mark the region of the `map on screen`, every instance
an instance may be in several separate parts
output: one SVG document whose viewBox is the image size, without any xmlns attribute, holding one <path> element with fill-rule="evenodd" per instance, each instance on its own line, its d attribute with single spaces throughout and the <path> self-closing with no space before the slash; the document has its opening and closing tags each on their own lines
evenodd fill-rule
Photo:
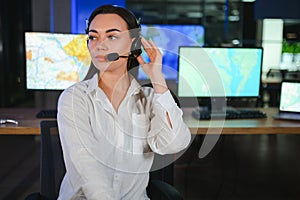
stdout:
<svg viewBox="0 0 300 200">
<path fill-rule="evenodd" d="M 298 112 L 300 113 L 300 83 L 298 82 L 282 82 L 281 94 L 280 99 L 280 109 L 281 111 Z"/>
<path fill-rule="evenodd" d="M 163 58 L 162 63 L 163 61 L 162 71 L 165 79 L 170 80 L 177 80 L 178 68 L 178 54 L 179 46 L 204 46 L 205 32 L 204 26 L 200 25 L 194 25 L 164 24 L 141 24 L 141 34 L 145 39 L 154 41 L 155 45 L 159 48 L 162 54 Z M 140 80 L 144 80 L 148 78 L 141 68 L 139 68 L 138 79 Z M 145 61 L 148 62 L 149 60 L 144 51 L 142 55 Z"/>
<path fill-rule="evenodd" d="M 261 71 L 262 59 L 262 48 L 233 48 L 203 47 L 204 48 L 180 47 L 179 71 L 178 94 L 183 97 L 258 97 L 260 94 Z"/>
<path fill-rule="evenodd" d="M 25 32 L 25 39 L 26 61 L 26 85 L 27 89 L 46 90 L 62 90 L 82 80 L 85 76 L 90 66 L 91 60 L 86 43 L 86 35 L 82 34 L 69 34 L 55 33 L 33 32 Z"/>
</svg>

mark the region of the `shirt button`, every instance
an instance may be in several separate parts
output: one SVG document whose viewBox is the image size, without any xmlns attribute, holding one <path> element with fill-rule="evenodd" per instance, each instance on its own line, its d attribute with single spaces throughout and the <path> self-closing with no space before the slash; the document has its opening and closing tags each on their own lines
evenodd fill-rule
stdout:
<svg viewBox="0 0 300 200">
<path fill-rule="evenodd" d="M 114 176 L 115 180 L 119 180 L 120 176 L 119 174 L 115 174 Z"/>
</svg>

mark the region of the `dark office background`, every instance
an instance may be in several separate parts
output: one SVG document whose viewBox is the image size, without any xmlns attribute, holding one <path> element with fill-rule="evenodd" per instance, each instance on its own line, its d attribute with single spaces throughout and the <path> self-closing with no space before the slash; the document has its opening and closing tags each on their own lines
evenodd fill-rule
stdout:
<svg viewBox="0 0 300 200">
<path fill-rule="evenodd" d="M 207 45 L 219 45 L 230 42 L 237 38 L 240 46 L 259 46 L 260 42 L 256 40 L 257 32 L 257 21 L 266 18 L 280 18 L 297 21 L 289 26 L 285 25 L 285 29 L 299 30 L 300 10 L 299 12 L 300 0 L 258 0 L 254 2 L 244 2 L 236 0 L 228 1 L 211 1 L 207 0 L 189 1 L 177 1 L 159 0 L 155 1 L 145 0 L 138 1 L 132 0 L 126 0 L 126 6 L 131 9 L 137 14 L 142 15 L 144 23 L 186 23 L 203 24 L 206 28 L 205 38 Z M 66 21 L 70 23 L 59 23 L 54 31 L 62 32 L 71 31 L 70 19 L 71 15 L 65 15 L 70 12 L 70 4 L 77 1 L 54 1 L 56 8 L 50 15 L 49 9 L 45 9 L 46 5 L 50 5 L 50 0 L 39 1 L 33 0 L 1 0 L 0 9 L 0 107 L 34 107 L 38 106 L 43 107 L 43 104 L 37 105 L 36 96 L 42 96 L 40 92 L 26 90 L 25 85 L 25 63 L 24 40 L 24 31 L 46 31 L 51 29 L 48 19 L 53 13 L 56 17 L 55 20 Z M 227 29 L 224 25 L 224 9 L 228 9 L 229 16 L 238 17 L 236 21 L 229 21 Z M 202 13 L 198 18 L 188 18 L 186 14 L 190 11 Z M 45 18 L 33 18 L 33 12 L 37 16 L 49 16 L 44 23 Z M 210 9 L 213 5 L 216 9 L 214 16 Z M 39 25 L 34 28 L 33 21 Z M 175 18 L 173 14 L 178 14 Z M 147 14 L 152 13 L 152 15 Z"/>
<path fill-rule="evenodd" d="M 25 101 L 29 98 L 31 94 L 26 91 L 24 82 L 25 74 L 25 67 L 24 40 L 23 31 L 31 29 L 31 0 L 10 0 L 12 1 L 1 0 L 0 11 L 0 106 L 15 106 L 20 103 Z"/>
<path fill-rule="evenodd" d="M 186 157 L 178 161 L 174 180 L 178 190 L 188 199 L 270 199 L 274 200 L 291 199 L 299 199 L 299 145 L 300 139 L 299 135 L 289 134 L 268 135 L 260 134 L 256 135 L 227 135 L 220 138 L 210 156 L 200 160 L 197 156 L 201 143 L 196 142 L 192 144 Z M 228 29 L 224 28 L 224 6 L 227 0 L 127 0 L 126 5 L 136 13 L 143 16 L 143 22 L 154 23 L 186 23 L 203 24 L 206 28 L 206 43 L 210 45 L 219 45 L 229 43 L 234 39 L 238 39 L 241 46 L 258 46 L 262 43 L 256 38 L 260 21 L 264 18 L 284 18 L 283 38 L 289 32 L 294 32 L 296 36 L 295 40 L 300 41 L 300 0 L 258 0 L 254 2 L 242 2 L 238 0 L 228 0 L 229 14 L 234 19 L 240 20 L 228 22 Z M 25 87 L 25 67 L 24 31 L 43 31 L 70 32 L 71 26 L 70 3 L 78 1 L 86 3 L 102 0 L 0 0 L 0 107 L 43 107 L 48 106 L 43 103 L 46 99 L 54 103 L 59 92 L 27 91 Z M 10 199 L 22 200 L 30 193 L 39 191 L 39 159 L 40 145 L 38 137 L 30 135 L 2 135 L 0 141 L 0 156 L 2 160 L 0 168 L 0 199 Z M 197 17 L 190 18 L 186 15 L 188 12 L 203 13 Z M 51 24 L 50 16 L 54 16 L 55 28 Z M 54 9 L 49 9 L 50 2 L 54 3 Z M 185 170 L 188 163 L 189 171 Z M 201 136 L 197 137 L 201 142 Z"/>
</svg>

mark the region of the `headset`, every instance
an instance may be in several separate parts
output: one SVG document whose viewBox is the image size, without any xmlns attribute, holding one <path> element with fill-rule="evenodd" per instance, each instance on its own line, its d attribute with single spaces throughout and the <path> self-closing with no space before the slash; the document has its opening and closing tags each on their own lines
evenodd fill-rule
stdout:
<svg viewBox="0 0 300 200">
<path fill-rule="evenodd" d="M 141 46 L 142 48 L 141 38 L 142 40 L 141 33 L 141 29 L 140 18 L 135 18 L 136 20 L 137 28 L 133 29 L 134 30 L 129 30 L 132 35 L 134 35 L 135 38 L 132 43 L 130 50 L 130 55 L 136 58 L 137 57 L 142 54 Z M 131 11 L 127 9 L 132 15 L 132 16 L 136 16 Z"/>
<path fill-rule="evenodd" d="M 135 57 L 139 57 L 137 56 L 141 55 L 142 52 L 141 47 L 142 45 L 141 40 L 140 29 L 138 34 L 132 43 L 130 50 L 130 55 L 134 56 Z"/>
</svg>

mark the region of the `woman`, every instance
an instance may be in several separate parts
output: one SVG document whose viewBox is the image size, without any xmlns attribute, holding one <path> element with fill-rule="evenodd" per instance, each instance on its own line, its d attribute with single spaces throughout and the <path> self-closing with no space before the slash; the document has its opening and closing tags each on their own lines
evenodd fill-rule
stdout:
<svg viewBox="0 0 300 200">
<path fill-rule="evenodd" d="M 78 83 L 65 90 L 60 96 L 58 104 L 58 122 L 65 163 L 67 171 L 61 185 L 59 199 L 65 200 L 70 199 L 148 199 L 146 192 L 149 176 L 149 171 L 153 161 L 154 153 L 163 154 L 177 153 L 187 147 L 191 138 L 190 132 L 182 120 L 182 111 L 178 108 L 171 95 L 161 71 L 162 63 L 162 55 L 158 49 L 152 41 L 147 41 L 140 36 L 140 26 L 134 15 L 129 10 L 117 6 L 105 5 L 94 10 L 89 19 L 86 31 L 88 35 L 88 48 L 94 65 L 98 71 L 92 78 Z M 140 87 L 136 80 L 128 73 L 130 69 L 139 64 L 150 78 L 153 88 Z M 150 58 L 149 64 L 145 62 L 141 56 L 141 44 Z"/>
</svg>

